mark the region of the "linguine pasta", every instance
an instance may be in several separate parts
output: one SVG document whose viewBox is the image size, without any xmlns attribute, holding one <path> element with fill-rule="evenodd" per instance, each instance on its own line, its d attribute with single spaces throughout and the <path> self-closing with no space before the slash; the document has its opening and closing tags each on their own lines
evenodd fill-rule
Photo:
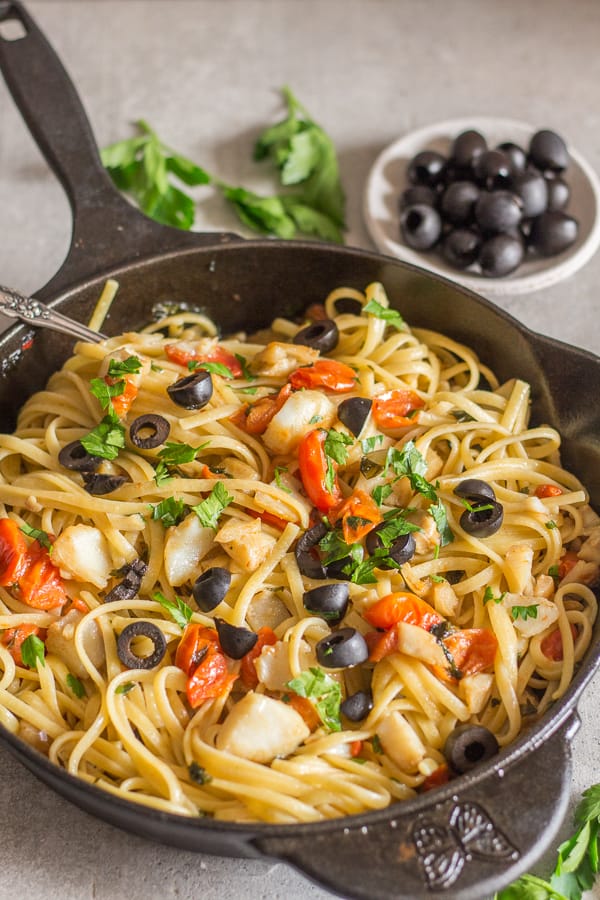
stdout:
<svg viewBox="0 0 600 900">
<path fill-rule="evenodd" d="M 508 744 L 565 692 L 591 640 L 599 559 L 600 523 L 578 478 L 561 467 L 556 429 L 529 425 L 529 386 L 516 378 L 501 384 L 471 350 L 441 334 L 409 327 L 391 307 L 381 284 L 335 290 L 300 323 L 277 318 L 266 333 L 218 338 L 215 325 L 201 315 L 184 312 L 98 344 L 77 343 L 74 354 L 22 408 L 15 433 L 0 437 L 0 723 L 71 773 L 117 795 L 167 812 L 241 822 L 307 822 L 378 809 L 455 776 L 457 763 L 446 755 L 448 738 L 462 725 L 482 726 L 499 748 Z M 213 395 L 195 409 L 183 407 L 167 389 L 204 371 Z M 326 352 L 293 341 L 301 330 L 324 321 L 336 323 L 337 343 Z M 134 421 L 149 444 L 160 419 L 168 423 L 168 436 L 154 446 L 136 444 Z M 499 506 L 502 524 L 483 534 L 479 521 Z M 463 492 L 467 478 L 488 486 L 489 496 Z M 357 424 L 341 411 L 343 405 L 363 416 Z M 463 518 L 466 510 L 476 519 L 475 531 Z M 342 597 L 339 614 L 326 604 Z M 224 586 L 215 596 L 209 575 Z M 398 543 L 411 547 L 396 560 Z"/>
</svg>

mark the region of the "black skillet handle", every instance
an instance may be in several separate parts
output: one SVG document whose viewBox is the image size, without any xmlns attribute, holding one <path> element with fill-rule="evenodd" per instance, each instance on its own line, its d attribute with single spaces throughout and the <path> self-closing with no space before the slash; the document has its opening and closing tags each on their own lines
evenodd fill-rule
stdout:
<svg viewBox="0 0 600 900">
<path fill-rule="evenodd" d="M 188 246 L 212 245 L 235 239 L 235 235 L 192 233 L 157 224 L 137 210 L 119 193 L 102 165 L 90 124 L 74 86 L 57 55 L 23 5 L 17 0 L 0 0 L 0 22 L 14 20 L 22 26 L 22 36 L 11 41 L 0 32 L 0 67 L 17 106 L 44 156 L 65 189 L 73 213 L 73 228 L 70 249 L 61 269 L 37 296 L 55 294 L 64 286 L 78 282 L 121 263 Z"/>
<path fill-rule="evenodd" d="M 361 900 L 434 900 L 443 893 L 455 900 L 481 900 L 492 895 L 526 871 L 530 871 L 553 840 L 566 814 L 570 791 L 571 765 L 570 740 L 580 724 L 575 714 L 538 748 L 532 746 L 515 762 L 482 777 L 471 776 L 453 793 L 452 784 L 421 797 L 417 809 L 412 801 L 385 809 L 373 825 L 333 822 L 317 836 L 298 825 L 289 836 L 275 835 L 255 838 L 253 844 L 263 854 L 286 861 L 323 886 L 345 898 Z M 423 806 L 425 797 L 431 799 Z"/>
</svg>

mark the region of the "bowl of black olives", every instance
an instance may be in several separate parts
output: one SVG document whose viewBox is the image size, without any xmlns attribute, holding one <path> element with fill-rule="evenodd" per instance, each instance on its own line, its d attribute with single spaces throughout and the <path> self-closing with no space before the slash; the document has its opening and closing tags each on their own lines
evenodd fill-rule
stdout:
<svg viewBox="0 0 600 900">
<path fill-rule="evenodd" d="M 478 118 L 447 121 L 415 131 L 390 144 L 377 158 L 368 176 L 364 201 L 365 221 L 378 250 L 459 282 L 483 294 L 506 295 L 540 290 L 570 275 L 589 260 L 600 244 L 600 180 L 588 163 L 554 130 L 503 119 Z"/>
</svg>

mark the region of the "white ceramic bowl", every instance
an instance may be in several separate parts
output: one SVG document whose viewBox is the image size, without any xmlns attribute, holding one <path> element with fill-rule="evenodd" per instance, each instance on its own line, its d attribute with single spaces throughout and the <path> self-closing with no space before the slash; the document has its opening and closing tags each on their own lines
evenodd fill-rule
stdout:
<svg viewBox="0 0 600 900">
<path fill-rule="evenodd" d="M 482 133 L 491 148 L 502 142 L 511 141 L 527 148 L 531 136 L 539 129 L 521 122 L 504 119 L 479 117 L 444 121 L 416 130 L 395 141 L 379 154 L 370 171 L 366 184 L 364 199 L 364 216 L 370 235 L 380 251 L 452 279 L 478 292 L 497 296 L 527 293 L 542 289 L 571 275 L 591 258 L 600 244 L 600 181 L 593 168 L 569 145 L 570 162 L 565 177 L 571 189 L 571 197 L 566 211 L 579 221 L 578 239 L 566 251 L 553 257 L 526 256 L 525 261 L 511 274 L 502 278 L 488 278 L 472 267 L 466 270 L 452 268 L 436 251 L 415 251 L 402 242 L 400 230 L 399 196 L 408 185 L 407 168 L 410 159 L 420 151 L 430 148 L 448 156 L 452 142 L 463 130 L 474 129 Z"/>
</svg>

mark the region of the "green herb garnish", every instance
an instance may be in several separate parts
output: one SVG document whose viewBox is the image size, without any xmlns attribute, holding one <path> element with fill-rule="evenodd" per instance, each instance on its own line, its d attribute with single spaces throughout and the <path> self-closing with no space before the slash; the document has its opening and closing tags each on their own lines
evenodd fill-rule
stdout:
<svg viewBox="0 0 600 900">
<path fill-rule="evenodd" d="M 78 699 L 82 699 L 86 695 L 86 691 L 84 686 L 80 680 L 75 676 L 68 672 L 66 679 L 67 686 L 69 687 L 72 692 Z"/>
<path fill-rule="evenodd" d="M 173 603 L 159 591 L 152 593 L 152 599 L 159 603 L 171 616 L 176 623 L 184 630 L 186 625 L 190 622 L 193 614 L 193 610 L 183 600 L 176 596 Z"/>
<path fill-rule="evenodd" d="M 379 319 L 384 320 L 399 331 L 405 330 L 405 324 L 401 315 L 397 310 L 391 309 L 382 305 L 372 298 L 363 308 L 363 312 L 367 313 Z"/>
<path fill-rule="evenodd" d="M 40 545 L 44 547 L 51 553 L 52 547 L 52 543 L 47 532 L 24 523 L 20 528 L 21 532 L 35 540 L 37 540 Z"/>
<path fill-rule="evenodd" d="M 30 634 L 23 642 L 21 646 L 21 657 L 24 665 L 33 669 L 37 668 L 38 661 L 45 667 L 45 646 L 43 641 L 36 635 Z"/>
<path fill-rule="evenodd" d="M 192 360 L 187 363 L 188 370 L 193 371 L 200 370 L 204 370 L 212 374 L 216 374 L 228 379 L 233 379 L 235 377 L 230 368 L 223 364 L 218 362 L 205 362 L 194 360 Z"/>
<path fill-rule="evenodd" d="M 511 616 L 514 621 L 518 620 L 519 618 L 525 621 L 529 618 L 537 619 L 538 613 L 538 604 L 533 604 L 529 605 L 516 605 L 511 607 Z"/>
<path fill-rule="evenodd" d="M 152 510 L 152 518 L 155 520 L 160 520 L 165 528 L 178 525 L 185 517 L 188 513 L 189 509 L 183 500 L 172 497 L 168 497 L 157 504 L 149 506 Z"/>
<path fill-rule="evenodd" d="M 79 440 L 88 454 L 110 460 L 114 459 L 118 456 L 119 450 L 125 448 L 125 429 L 112 409 L 104 417 L 99 424 L 86 435 Z"/>
<path fill-rule="evenodd" d="M 315 701 L 314 706 L 323 724 L 332 732 L 341 731 L 340 713 L 341 693 L 341 687 L 337 681 L 317 667 L 311 667 L 308 671 L 304 671 L 296 678 L 287 683 L 286 687 L 298 695 Z"/>
<path fill-rule="evenodd" d="M 120 378 L 129 374 L 136 374 L 140 372 L 143 365 L 137 356 L 132 355 L 123 360 L 119 360 L 111 358 L 109 362 L 108 373 L 109 377 Z"/>
<path fill-rule="evenodd" d="M 191 507 L 198 517 L 201 523 L 205 527 L 211 527 L 216 529 L 219 517 L 225 508 L 233 502 L 233 496 L 228 493 L 223 482 L 217 481 L 208 497 L 196 505 Z"/>
</svg>

